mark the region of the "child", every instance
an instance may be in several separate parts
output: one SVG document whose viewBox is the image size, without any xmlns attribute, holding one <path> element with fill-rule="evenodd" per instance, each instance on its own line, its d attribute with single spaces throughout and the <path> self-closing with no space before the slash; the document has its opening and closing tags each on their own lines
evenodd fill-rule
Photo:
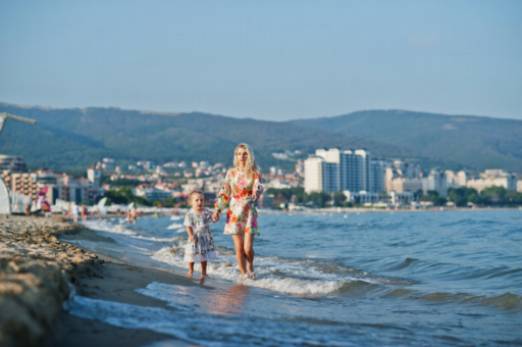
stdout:
<svg viewBox="0 0 522 347">
<path fill-rule="evenodd" d="M 201 271 L 200 284 L 204 284 L 207 274 L 207 261 L 215 257 L 215 249 L 212 236 L 209 225 L 212 221 L 212 214 L 210 210 L 204 207 L 204 196 L 202 192 L 198 191 L 194 191 L 189 194 L 188 201 L 191 208 L 185 216 L 184 225 L 188 234 L 188 243 L 185 248 L 185 255 L 184 259 L 188 264 L 188 270 L 187 277 L 192 278 L 194 267 L 194 261 L 201 261 Z"/>
</svg>

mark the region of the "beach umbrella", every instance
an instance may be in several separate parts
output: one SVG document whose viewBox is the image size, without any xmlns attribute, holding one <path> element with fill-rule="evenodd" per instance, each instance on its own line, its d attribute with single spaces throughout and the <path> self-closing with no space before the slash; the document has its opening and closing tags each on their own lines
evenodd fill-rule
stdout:
<svg viewBox="0 0 522 347">
<path fill-rule="evenodd" d="M 11 212 L 10 207 L 10 203 L 9 194 L 2 179 L 0 177 L 0 214 L 10 214 Z M 4 127 L 5 122 L 9 119 L 22 122 L 28 124 L 35 124 L 36 120 L 23 117 L 3 112 L 0 115 L 0 134 Z"/>
</svg>

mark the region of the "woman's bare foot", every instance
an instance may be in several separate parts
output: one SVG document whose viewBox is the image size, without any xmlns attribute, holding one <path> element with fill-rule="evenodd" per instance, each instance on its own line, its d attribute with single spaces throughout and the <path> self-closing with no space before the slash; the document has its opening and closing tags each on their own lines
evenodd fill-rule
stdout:
<svg viewBox="0 0 522 347">
<path fill-rule="evenodd" d="M 200 285 L 204 285 L 205 281 L 207 277 L 207 275 L 202 275 L 199 280 Z"/>
<path fill-rule="evenodd" d="M 186 278 L 192 279 L 193 275 L 193 272 L 192 271 L 188 271 L 186 275 L 188 277 Z"/>
<path fill-rule="evenodd" d="M 248 278 L 252 280 L 255 280 L 256 278 L 256 276 L 255 272 L 248 272 L 247 275 Z"/>
</svg>

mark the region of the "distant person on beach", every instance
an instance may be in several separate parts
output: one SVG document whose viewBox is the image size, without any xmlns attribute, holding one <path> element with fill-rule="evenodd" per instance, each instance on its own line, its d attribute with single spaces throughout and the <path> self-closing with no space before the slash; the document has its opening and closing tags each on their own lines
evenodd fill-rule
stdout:
<svg viewBox="0 0 522 347">
<path fill-rule="evenodd" d="M 256 166 L 253 152 L 247 144 L 242 143 L 236 146 L 234 152 L 233 167 L 228 170 L 225 177 L 225 181 L 216 201 L 216 208 L 213 214 L 214 220 L 218 220 L 221 212 L 226 209 L 226 221 L 224 234 L 232 235 L 236 256 L 241 278 L 246 278 L 255 279 L 254 264 L 254 251 L 253 246 L 254 240 L 254 236 L 258 234 L 257 213 L 256 205 L 259 198 L 263 191 L 261 183 L 261 174 Z"/>
<path fill-rule="evenodd" d="M 80 213 L 81 211 L 81 217 L 82 221 L 86 221 L 87 219 L 88 214 L 88 210 L 86 206 L 84 205 L 82 205 L 81 208 Z"/>
<path fill-rule="evenodd" d="M 127 214 L 127 222 L 131 224 L 136 223 L 138 216 L 138 212 L 136 207 L 133 202 L 131 204 L 128 209 Z"/>
<path fill-rule="evenodd" d="M 207 261 L 216 257 L 215 247 L 210 229 L 210 225 L 213 221 L 211 211 L 205 207 L 205 203 L 204 194 L 200 191 L 194 191 L 189 194 L 188 201 L 191 207 L 185 216 L 184 223 L 188 236 L 188 242 L 185 249 L 184 261 L 188 263 L 188 270 L 187 277 L 192 278 L 194 270 L 194 262 L 201 262 L 201 276 L 199 280 L 200 284 L 204 284 L 207 274 Z"/>
<path fill-rule="evenodd" d="M 70 206 L 70 215 L 74 223 L 78 223 L 79 218 L 79 214 L 80 212 L 78 207 L 75 203 L 71 203 Z"/>
</svg>

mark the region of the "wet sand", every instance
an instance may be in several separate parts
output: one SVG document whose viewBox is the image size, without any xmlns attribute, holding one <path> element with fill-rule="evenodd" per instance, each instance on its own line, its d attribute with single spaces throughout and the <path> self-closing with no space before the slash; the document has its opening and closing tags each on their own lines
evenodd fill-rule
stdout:
<svg viewBox="0 0 522 347">
<path fill-rule="evenodd" d="M 124 345 L 129 347 L 146 345 L 154 342 L 169 341 L 169 345 L 188 345 L 182 342 L 176 342 L 169 336 L 139 329 L 123 329 L 92 320 L 81 319 L 66 312 L 62 306 L 72 292 L 85 296 L 139 305 L 162 307 L 163 302 L 137 294 L 134 289 L 145 287 L 151 281 L 157 281 L 182 285 L 194 285 L 194 283 L 181 276 L 162 271 L 140 268 L 119 263 L 107 258 L 103 258 L 59 239 L 60 235 L 74 234 L 79 237 L 94 237 L 93 232 L 78 225 L 67 223 L 54 218 L 10 216 L 0 216 L 0 346 L 109 346 Z"/>
<path fill-rule="evenodd" d="M 181 285 L 194 285 L 194 283 L 180 276 L 164 271 L 136 267 L 116 262 L 104 257 L 104 264 L 95 276 L 87 276 L 80 278 L 75 287 L 78 294 L 83 296 L 105 300 L 152 307 L 165 307 L 164 302 L 137 293 L 134 289 L 143 288 L 152 281 Z M 142 346 L 157 342 L 165 342 L 167 346 L 187 346 L 191 345 L 181 341 L 177 341 L 171 336 L 146 330 L 136 329 L 124 329 L 94 320 L 82 319 L 63 310 L 45 345 L 46 347 L 57 346 L 113 346 L 122 345 L 127 347 Z"/>
</svg>

